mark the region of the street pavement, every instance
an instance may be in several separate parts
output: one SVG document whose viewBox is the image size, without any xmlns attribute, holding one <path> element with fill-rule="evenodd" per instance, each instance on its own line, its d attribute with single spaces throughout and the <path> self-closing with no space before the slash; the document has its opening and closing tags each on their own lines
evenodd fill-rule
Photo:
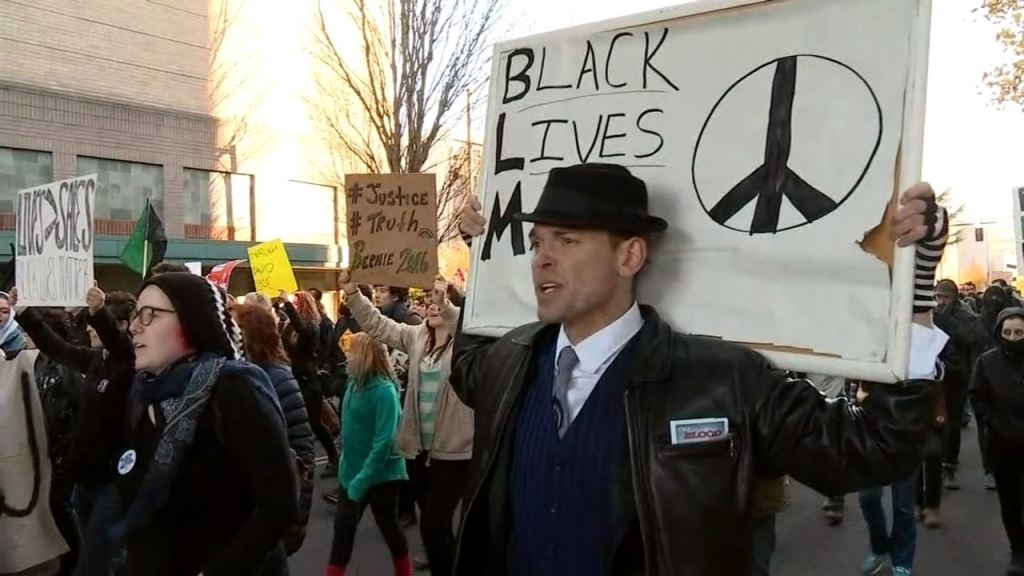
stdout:
<svg viewBox="0 0 1024 576">
<path fill-rule="evenodd" d="M 961 472 L 961 489 L 955 492 L 945 491 L 942 508 L 944 527 L 929 531 L 919 525 L 915 573 L 925 576 L 997 576 L 1005 571 L 1007 546 L 1000 520 L 996 493 L 984 491 L 974 426 L 964 431 Z M 827 527 L 821 511 L 822 496 L 794 482 L 790 486 L 791 504 L 779 515 L 777 530 L 778 543 L 771 573 L 778 576 L 856 576 L 861 561 L 868 550 L 867 532 L 855 495 L 846 496 L 846 521 L 838 527 Z M 292 576 L 320 576 L 328 559 L 332 534 L 333 511 L 320 497 L 320 492 L 333 488 L 334 480 L 322 480 L 318 487 L 305 545 L 290 561 Z M 373 522 L 372 514 L 367 510 L 357 537 L 354 557 L 346 576 L 392 576 L 389 553 Z M 412 527 L 407 533 L 414 555 L 422 555 L 417 529 Z"/>
</svg>

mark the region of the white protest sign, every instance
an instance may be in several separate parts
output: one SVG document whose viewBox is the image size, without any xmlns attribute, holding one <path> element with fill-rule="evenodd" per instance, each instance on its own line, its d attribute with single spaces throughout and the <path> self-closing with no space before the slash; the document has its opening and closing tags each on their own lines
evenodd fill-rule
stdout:
<svg viewBox="0 0 1024 576">
<path fill-rule="evenodd" d="M 481 201 L 489 227 L 474 244 L 464 330 L 494 336 L 537 319 L 527 238 L 531 226 L 512 219 L 513 214 L 533 210 L 551 168 L 587 162 L 621 163 L 647 183 L 652 213 L 669 221 L 669 230 L 655 240 L 649 266 L 641 273 L 639 301 L 650 304 L 678 331 L 727 339 L 755 347 L 783 368 L 889 382 L 906 374 L 911 320 L 913 249 L 895 249 L 880 224 L 894 195 L 919 179 L 931 0 L 707 0 L 607 22 L 567 29 L 497 45 L 493 56 Z"/>
<path fill-rule="evenodd" d="M 1015 259 L 1016 269 L 1015 276 L 1021 278 L 1024 274 L 1024 187 L 1017 187 L 1012 190 L 1014 211 L 1013 225 L 1015 236 Z"/>
<path fill-rule="evenodd" d="M 199 262 L 184 262 L 184 266 L 193 274 L 202 276 L 202 261 Z"/>
<path fill-rule="evenodd" d="M 19 305 L 30 306 L 85 306 L 85 294 L 94 281 L 93 259 L 94 241 L 93 215 L 96 186 L 96 174 L 65 180 L 18 192 L 17 215 L 17 253 L 15 263 L 16 285 L 18 289 Z"/>
</svg>

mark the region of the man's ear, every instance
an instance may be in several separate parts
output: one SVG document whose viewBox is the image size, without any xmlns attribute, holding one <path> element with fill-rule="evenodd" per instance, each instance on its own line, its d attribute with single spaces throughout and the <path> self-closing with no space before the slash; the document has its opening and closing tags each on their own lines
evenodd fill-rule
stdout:
<svg viewBox="0 0 1024 576">
<path fill-rule="evenodd" d="M 624 277 L 631 277 L 636 276 L 647 262 L 649 248 L 646 240 L 640 237 L 632 237 L 621 242 L 617 249 L 617 253 L 619 266 L 619 274 Z"/>
</svg>

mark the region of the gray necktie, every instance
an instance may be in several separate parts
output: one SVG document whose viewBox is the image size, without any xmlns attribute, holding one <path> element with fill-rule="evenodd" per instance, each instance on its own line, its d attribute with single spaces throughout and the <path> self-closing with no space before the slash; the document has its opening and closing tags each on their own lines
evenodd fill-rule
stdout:
<svg viewBox="0 0 1024 576">
<path fill-rule="evenodd" d="M 566 346 L 559 353 L 553 389 L 553 406 L 559 438 L 563 438 L 571 422 L 571 415 L 567 395 L 573 370 L 579 362 L 578 357 L 571 346 Z"/>
</svg>

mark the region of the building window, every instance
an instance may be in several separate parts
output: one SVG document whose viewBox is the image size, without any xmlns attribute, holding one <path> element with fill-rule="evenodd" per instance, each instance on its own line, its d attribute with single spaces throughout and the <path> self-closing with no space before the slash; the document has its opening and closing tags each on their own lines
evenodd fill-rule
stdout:
<svg viewBox="0 0 1024 576">
<path fill-rule="evenodd" d="M 275 197 L 274 213 L 290 214 L 292 225 L 279 236 L 288 242 L 311 244 L 332 245 L 337 243 L 336 193 L 334 187 L 298 181 L 288 181 L 285 193 Z"/>
<path fill-rule="evenodd" d="M 975 228 L 974 231 L 975 241 L 978 242 L 983 242 L 984 240 L 984 229 L 982 228 Z"/>
<path fill-rule="evenodd" d="M 18 191 L 46 184 L 53 181 L 52 153 L 46 152 L 6 148 L 0 147 L 0 213 L 14 214 L 16 207 L 16 196 Z"/>
<path fill-rule="evenodd" d="M 142 213 L 148 199 L 158 214 L 163 215 L 163 167 L 158 165 L 85 157 L 80 156 L 77 160 L 77 171 L 80 176 L 94 174 L 98 174 L 94 218 L 100 220 L 122 221 L 134 223 Z"/>
<path fill-rule="evenodd" d="M 185 237 L 236 240 L 250 240 L 250 214 L 252 187 L 252 177 L 248 175 L 208 171 L 187 168 L 183 170 L 184 213 Z"/>
</svg>

